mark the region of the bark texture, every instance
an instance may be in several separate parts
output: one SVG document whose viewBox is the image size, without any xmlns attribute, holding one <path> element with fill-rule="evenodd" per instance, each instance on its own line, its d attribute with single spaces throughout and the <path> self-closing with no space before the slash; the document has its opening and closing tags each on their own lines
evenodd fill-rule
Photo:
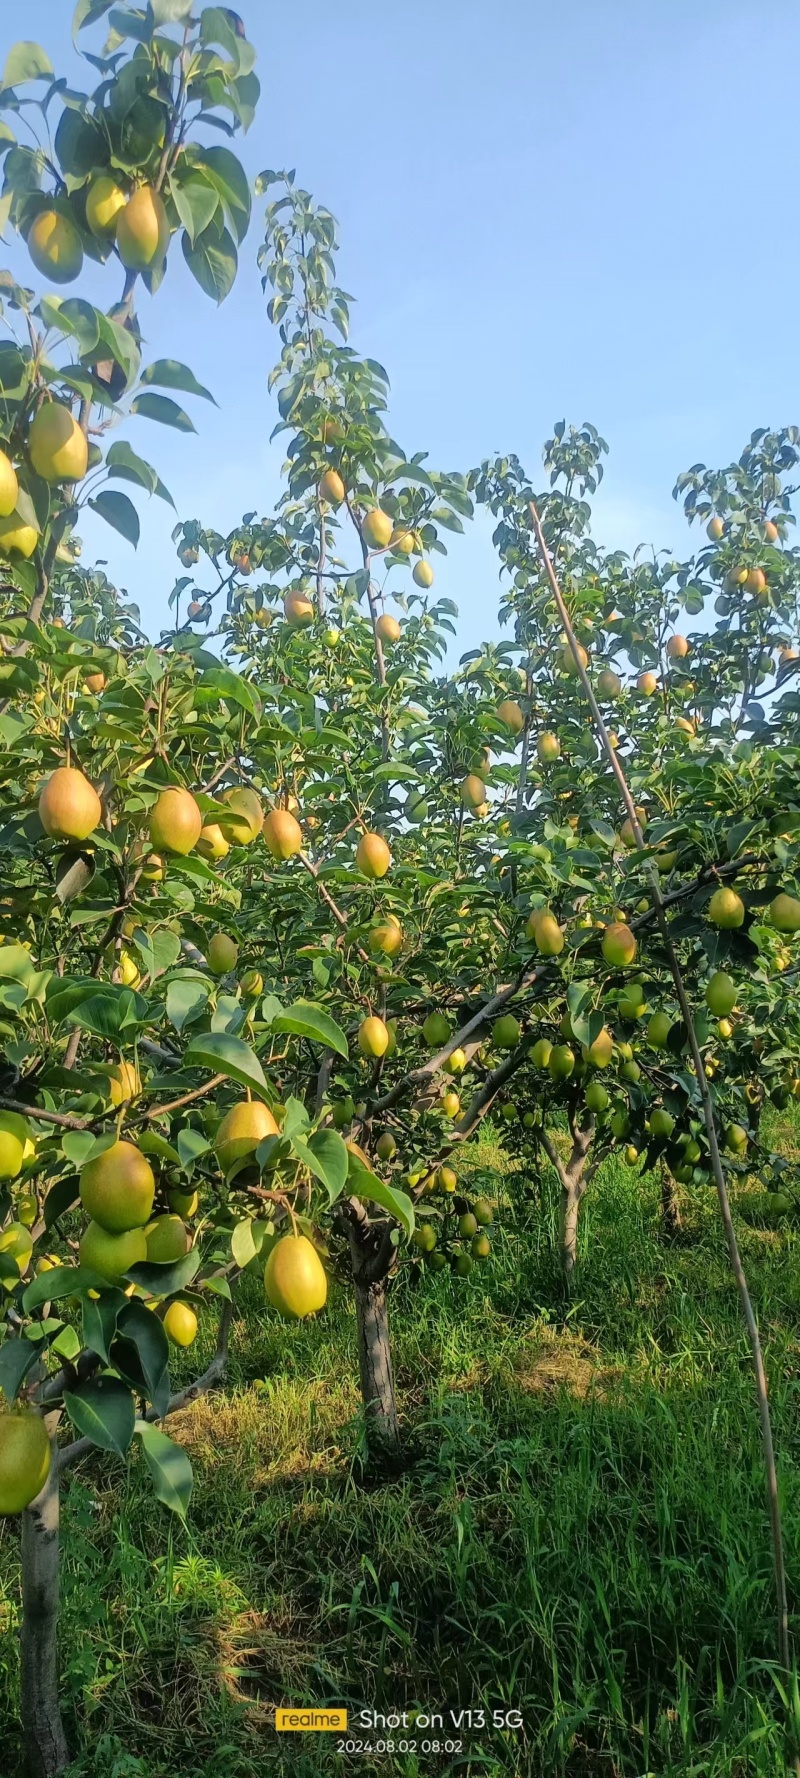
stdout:
<svg viewBox="0 0 800 1778">
<path fill-rule="evenodd" d="M 392 1239 L 392 1224 L 384 1220 L 371 1222 L 365 1206 L 358 1198 L 352 1197 L 340 1206 L 339 1225 L 348 1242 L 356 1312 L 360 1385 L 365 1415 L 366 1440 L 370 1455 L 386 1463 L 397 1464 L 401 1450 L 390 1348 L 387 1298 L 389 1277 L 396 1259 L 396 1249 Z"/>
<path fill-rule="evenodd" d="M 69 1757 L 60 1713 L 58 1661 L 60 1474 L 58 1465 L 54 1463 L 44 1489 L 22 1516 L 22 1554 L 21 1713 L 24 1741 L 24 1778 L 55 1778 L 67 1768 Z"/>
<path fill-rule="evenodd" d="M 384 1458 L 394 1458 L 399 1454 L 400 1443 L 389 1338 L 387 1292 L 387 1281 L 385 1277 L 372 1282 L 364 1282 L 354 1278 L 360 1383 L 365 1412 L 367 1441 L 371 1452 Z"/>
</svg>

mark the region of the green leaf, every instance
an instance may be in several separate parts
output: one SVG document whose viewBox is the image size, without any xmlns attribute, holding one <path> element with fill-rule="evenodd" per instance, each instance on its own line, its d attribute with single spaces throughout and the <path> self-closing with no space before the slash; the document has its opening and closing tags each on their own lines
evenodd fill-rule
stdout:
<svg viewBox="0 0 800 1778">
<path fill-rule="evenodd" d="M 33 964 L 30 951 L 21 945 L 5 944 L 0 944 L 0 978 L 9 978 L 24 983 L 28 980 L 33 972 Z"/>
<path fill-rule="evenodd" d="M 208 1152 L 211 1146 L 207 1138 L 188 1124 L 177 1134 L 177 1143 L 179 1163 L 184 1171 L 191 1177 L 196 1163 L 204 1154 Z"/>
<path fill-rule="evenodd" d="M 151 26 L 147 12 L 132 10 L 115 5 L 109 15 L 110 32 L 108 37 L 115 48 L 113 33 L 116 33 L 122 42 L 129 37 L 141 43 L 147 43 L 151 36 Z"/>
<path fill-rule="evenodd" d="M 183 1519 L 187 1511 L 191 1495 L 193 1481 L 191 1465 L 185 1451 L 159 1429 L 147 1422 L 140 1420 L 135 1425 L 136 1435 L 140 1438 L 144 1455 L 153 1479 L 156 1497 L 165 1505 Z"/>
<path fill-rule="evenodd" d="M 86 1296 L 81 1300 L 82 1328 L 84 1344 L 101 1358 L 105 1364 L 109 1363 L 110 1349 L 115 1335 L 118 1315 L 126 1302 L 125 1294 L 116 1287 L 103 1289 L 97 1298 Z"/>
<path fill-rule="evenodd" d="M 167 985 L 166 1004 L 167 1016 L 178 1032 L 181 1032 L 186 1024 L 202 1015 L 207 1005 L 211 986 L 198 980 L 179 979 L 171 979 Z"/>
<path fill-rule="evenodd" d="M 252 69 L 256 58 L 254 48 L 242 33 L 237 32 L 234 21 L 236 16 L 226 7 L 204 7 L 201 16 L 201 41 L 205 46 L 218 45 L 230 59 L 237 75 L 244 75 Z"/>
<path fill-rule="evenodd" d="M 77 39 L 79 31 L 96 22 L 109 10 L 112 0 L 77 0 L 73 15 L 72 28 L 73 42 L 77 48 Z"/>
<path fill-rule="evenodd" d="M 69 1131 L 64 1134 L 61 1144 L 65 1156 L 76 1169 L 82 1168 L 95 1144 L 95 1136 L 89 1131 Z"/>
<path fill-rule="evenodd" d="M 105 984 L 102 989 L 85 998 L 67 1015 L 69 1023 L 90 1031 L 97 1036 L 115 1039 L 139 1025 L 144 1023 L 148 1015 L 147 1003 L 141 995 L 136 994 L 130 989 L 111 984 Z"/>
<path fill-rule="evenodd" d="M 180 1165 L 180 1158 L 177 1148 L 151 1128 L 142 1132 L 138 1138 L 138 1145 L 143 1153 L 153 1155 L 175 1166 Z"/>
<path fill-rule="evenodd" d="M 281 1128 L 283 1136 L 288 1139 L 293 1139 L 296 1134 L 305 1132 L 309 1128 L 310 1120 L 304 1102 L 293 1095 L 289 1095 L 285 1102 L 283 1119 Z"/>
<path fill-rule="evenodd" d="M 347 1181 L 350 1156 L 343 1138 L 337 1131 L 325 1129 L 316 1131 L 307 1141 L 300 1135 L 293 1136 L 292 1146 L 295 1153 L 307 1168 L 325 1185 L 331 1205 L 339 1197 Z"/>
<path fill-rule="evenodd" d="M 219 305 L 228 294 L 235 280 L 238 267 L 238 257 L 234 241 L 227 229 L 219 229 L 212 223 L 192 243 L 186 231 L 182 237 L 182 248 L 187 265 L 203 291 Z"/>
<path fill-rule="evenodd" d="M 39 1275 L 27 1286 L 22 1299 L 24 1311 L 27 1315 L 46 1301 L 58 1301 L 69 1295 L 79 1295 L 90 1289 L 101 1291 L 107 1288 L 107 1282 L 90 1269 L 82 1266 L 65 1266 L 53 1268 Z"/>
<path fill-rule="evenodd" d="M 226 1033 L 204 1033 L 193 1040 L 185 1053 L 184 1064 L 187 1068 L 199 1067 L 223 1074 L 247 1086 L 254 1087 L 266 1096 L 267 1084 L 260 1062 L 254 1051 L 241 1039 Z"/>
<path fill-rule="evenodd" d="M 354 1155 L 348 1150 L 349 1163 L 348 1174 L 348 1185 L 352 1192 L 362 1199 L 376 1203 L 391 1214 L 401 1225 L 409 1238 L 413 1232 L 415 1224 L 414 1204 L 408 1194 L 383 1182 Z"/>
<path fill-rule="evenodd" d="M 251 212 L 251 194 L 248 178 L 237 156 L 229 149 L 223 146 L 199 147 L 194 156 L 192 164 L 210 177 L 231 217 L 232 225 L 240 243 L 246 234 Z"/>
<path fill-rule="evenodd" d="M 129 1388 L 117 1378 L 101 1375 L 90 1379 L 80 1385 L 73 1391 L 65 1391 L 64 1399 L 66 1410 L 73 1425 L 79 1434 L 88 1438 L 100 1448 L 123 1456 L 129 1447 L 134 1432 L 135 1412 L 133 1396 Z"/>
<path fill-rule="evenodd" d="M 347 1037 L 336 1021 L 321 1008 L 310 1002 L 301 999 L 274 1019 L 271 1028 L 275 1032 L 297 1035 L 322 1044 L 346 1059 L 350 1056 Z"/>
<path fill-rule="evenodd" d="M 55 155 L 65 179 L 80 181 L 104 160 L 106 143 L 103 131 L 95 119 L 72 108 L 64 108 L 58 124 L 54 140 Z"/>
<path fill-rule="evenodd" d="M 176 1262 L 163 1264 L 147 1261 L 137 1262 L 125 1275 L 128 1281 L 137 1285 L 148 1294 L 161 1298 L 171 1296 L 183 1289 L 194 1279 L 201 1263 L 201 1256 L 198 1248 L 192 1248 Z"/>
<path fill-rule="evenodd" d="M 154 385 L 178 389 L 203 398 L 217 405 L 213 396 L 203 385 L 198 382 L 190 368 L 175 359 L 161 359 L 154 362 L 143 371 L 140 380 L 142 385 Z"/>
<path fill-rule="evenodd" d="M 261 712 L 261 704 L 253 688 L 246 680 L 229 668 L 225 667 L 216 667 L 204 671 L 199 678 L 196 690 L 198 703 L 216 703 L 220 697 L 233 701 L 255 718 L 259 719 Z"/>
<path fill-rule="evenodd" d="M 169 1352 L 168 1340 L 161 1320 L 141 1302 L 134 1300 L 127 1302 L 119 1314 L 117 1325 L 118 1338 L 115 1343 L 115 1355 L 119 1347 L 129 1343 L 136 1349 L 148 1396 L 154 1403 L 168 1366 Z M 120 1368 L 125 1369 L 124 1353 L 120 1352 Z"/>
<path fill-rule="evenodd" d="M 218 993 L 216 1006 L 212 1014 L 210 1027 L 212 1032 L 228 1032 L 234 1034 L 241 1030 L 246 1018 L 246 1009 L 242 1003 L 235 995 Z"/>
<path fill-rule="evenodd" d="M 249 1217 L 236 1224 L 231 1235 L 231 1252 L 236 1265 L 243 1270 L 246 1266 L 257 1254 L 257 1250 L 253 1235 L 253 1223 Z"/>
<path fill-rule="evenodd" d="M 159 928 L 149 934 L 142 928 L 136 928 L 132 936 L 132 943 L 142 961 L 144 969 L 154 979 L 173 966 L 180 955 L 180 937 L 167 928 Z"/>
<path fill-rule="evenodd" d="M 128 385 L 133 381 L 139 366 L 141 354 L 135 335 L 126 327 L 109 316 L 98 312 L 100 340 L 123 371 Z"/>
<path fill-rule="evenodd" d="M 188 171 L 182 179 L 178 174 L 170 176 L 170 189 L 179 218 L 192 244 L 210 224 L 216 215 L 220 205 L 220 196 L 214 185 L 199 171 Z"/>
<path fill-rule="evenodd" d="M 47 328 L 56 330 L 77 340 L 82 354 L 92 353 L 99 339 L 99 312 L 87 301 L 77 298 L 62 298 L 55 294 L 47 294 L 39 301 L 38 310 Z"/>
<path fill-rule="evenodd" d="M 134 451 L 127 441 L 121 439 L 110 446 L 106 459 L 106 468 L 109 476 L 127 480 L 143 488 L 150 494 L 162 493 L 174 507 L 172 499 L 163 488 L 157 473 L 151 465 Z"/>
<path fill-rule="evenodd" d="M 2 78 L 2 87 L 5 89 L 39 79 L 53 79 L 54 69 L 45 51 L 36 42 L 26 41 L 19 41 L 12 47 L 6 60 Z"/>
<path fill-rule="evenodd" d="M 76 1174 L 57 1181 L 49 1190 L 44 1200 L 44 1220 L 46 1229 L 49 1230 L 57 1219 L 68 1211 L 78 1201 L 79 1189 L 79 1182 Z"/>
<path fill-rule="evenodd" d="M 0 1388 L 8 1401 L 14 1400 L 25 1377 L 36 1361 L 38 1356 L 37 1346 L 31 1341 L 23 1338 L 13 1338 L 7 1337 L 0 1348 Z"/>
<path fill-rule="evenodd" d="M 81 1349 L 81 1342 L 74 1327 L 70 1324 L 66 1324 L 61 1332 L 52 1342 L 50 1350 L 60 1358 L 71 1363 L 78 1355 Z"/>
<path fill-rule="evenodd" d="M 192 10 L 193 0 L 149 0 L 154 23 L 156 27 L 186 19 Z"/>
<path fill-rule="evenodd" d="M 103 490 L 95 497 L 89 499 L 88 505 L 95 511 L 113 528 L 136 548 L 140 537 L 140 523 L 137 511 L 130 499 L 124 494 L 110 490 Z"/>
<path fill-rule="evenodd" d="M 18 346 L 9 341 L 1 341 L 0 346 L 0 388 L 7 397 L 16 399 L 21 396 L 28 384 L 29 370 L 24 357 Z"/>
<path fill-rule="evenodd" d="M 236 79 L 228 89 L 234 110 L 244 130 L 248 130 L 253 120 L 260 95 L 260 84 L 255 73 L 251 72 Z"/>
<path fill-rule="evenodd" d="M 189 416 L 170 398 L 152 393 L 145 392 L 136 396 L 131 404 L 131 412 L 187 433 L 194 433 L 196 429 Z"/>
</svg>

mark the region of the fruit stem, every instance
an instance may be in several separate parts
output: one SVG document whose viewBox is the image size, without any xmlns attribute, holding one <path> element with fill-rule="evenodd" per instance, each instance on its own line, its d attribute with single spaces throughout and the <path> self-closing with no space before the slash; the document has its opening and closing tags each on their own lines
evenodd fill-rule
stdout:
<svg viewBox="0 0 800 1778">
<path fill-rule="evenodd" d="M 776 1466 L 764 1362 L 758 1327 L 735 1235 L 714 1118 L 714 1108 L 680 965 L 674 946 L 655 867 L 651 860 L 647 860 L 657 921 L 664 940 L 678 1000 L 687 1035 L 703 1106 L 711 1161 L 730 1261 L 749 1338 L 756 1389 L 769 1511 L 777 1613 L 779 1663 L 787 1674 L 792 1672 L 782 1526 Z M 537 507 L 533 499 L 529 500 L 529 510 L 543 565 L 602 747 L 618 783 L 638 851 L 647 851 L 635 806 L 623 769 L 611 742 L 587 672 L 583 664 L 577 640 L 546 543 Z M 800 1759 L 796 1753 L 792 1757 L 795 1772 L 800 1773 Z"/>
</svg>

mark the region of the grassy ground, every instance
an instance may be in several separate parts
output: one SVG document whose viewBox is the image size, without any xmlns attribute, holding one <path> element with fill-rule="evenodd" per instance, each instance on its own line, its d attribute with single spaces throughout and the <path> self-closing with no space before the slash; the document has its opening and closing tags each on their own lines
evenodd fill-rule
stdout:
<svg viewBox="0 0 800 1778">
<path fill-rule="evenodd" d="M 657 1181 L 609 1163 L 585 1199 L 580 1282 L 566 1305 L 552 1261 L 553 1180 L 499 1233 L 492 1262 L 466 1284 L 427 1275 L 418 1289 L 402 1283 L 393 1298 L 395 1371 L 413 1461 L 399 1479 L 378 1482 L 362 1473 L 351 1309 L 344 1297 L 314 1326 L 283 1328 L 263 1309 L 257 1288 L 236 1327 L 229 1392 L 182 1415 L 179 1435 L 191 1450 L 197 1486 L 185 1529 L 156 1504 L 140 1464 L 87 1463 L 70 1483 L 65 1512 L 63 1651 L 67 1728 L 78 1754 L 70 1778 L 317 1778 L 317 1774 L 420 1778 L 441 1773 L 578 1778 L 766 1778 L 784 1772 L 763 1484 L 747 1353 L 712 1196 L 684 1203 L 685 1241 L 669 1247 L 659 1239 Z M 800 1427 L 797 1420 L 800 1237 L 741 1226 L 742 1246 L 766 1343 L 785 1512 L 790 1598 L 800 1589 Z M 449 1731 L 460 1751 L 422 1750 L 448 1731 L 416 1731 L 417 1752 L 338 1753 L 336 1735 L 275 1735 L 275 1702 L 520 1711 L 524 1728 Z M 17 1583 L 15 1526 L 0 1532 L 0 1720 L 15 1716 Z M 497 1191 L 502 1155 L 485 1139 L 470 1164 Z M 378 1730 L 355 1739 L 385 1741 Z"/>
</svg>

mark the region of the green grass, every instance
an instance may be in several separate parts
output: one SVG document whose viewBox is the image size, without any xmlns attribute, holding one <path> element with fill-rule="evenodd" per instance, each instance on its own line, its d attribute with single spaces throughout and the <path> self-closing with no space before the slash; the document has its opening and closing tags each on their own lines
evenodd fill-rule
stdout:
<svg viewBox="0 0 800 1778">
<path fill-rule="evenodd" d="M 197 1485 L 184 1529 L 155 1503 L 140 1461 L 86 1463 L 70 1482 L 64 1516 L 63 1650 L 65 1713 L 76 1760 L 70 1778 L 305 1778 L 351 1772 L 370 1778 L 426 1778 L 429 1773 L 587 1778 L 770 1778 L 784 1772 L 782 1714 L 775 1676 L 770 1554 L 749 1360 L 713 1197 L 684 1199 L 685 1240 L 671 1247 L 659 1239 L 657 1181 L 610 1162 L 585 1198 L 578 1286 L 567 1303 L 553 1263 L 554 1181 L 498 1180 L 505 1161 L 488 1136 L 472 1155 L 473 1182 L 516 1191 L 517 1210 L 502 1217 L 491 1262 L 466 1285 L 426 1274 L 417 1288 L 403 1280 L 393 1295 L 393 1350 L 411 1461 L 399 1479 L 379 1480 L 362 1470 L 351 1307 L 343 1295 L 318 1323 L 287 1329 L 262 1307 L 256 1280 L 235 1330 L 229 1391 L 183 1415 L 179 1433 L 191 1451 Z M 800 1321 L 800 1239 L 796 1231 L 742 1227 L 741 1242 L 766 1346 L 783 1497 L 791 1601 L 800 1586 L 800 1435 L 797 1328 Z M 271 1719 L 276 1702 L 384 1707 L 477 1706 L 520 1709 L 524 1731 L 465 1735 L 463 1755 L 337 1755 L 334 1736 L 275 1735 Z M 0 1533 L 0 1724 L 15 1714 L 17 1598 L 16 1527 Z M 798 1141 L 798 1126 L 782 1125 L 787 1148 Z"/>
</svg>

